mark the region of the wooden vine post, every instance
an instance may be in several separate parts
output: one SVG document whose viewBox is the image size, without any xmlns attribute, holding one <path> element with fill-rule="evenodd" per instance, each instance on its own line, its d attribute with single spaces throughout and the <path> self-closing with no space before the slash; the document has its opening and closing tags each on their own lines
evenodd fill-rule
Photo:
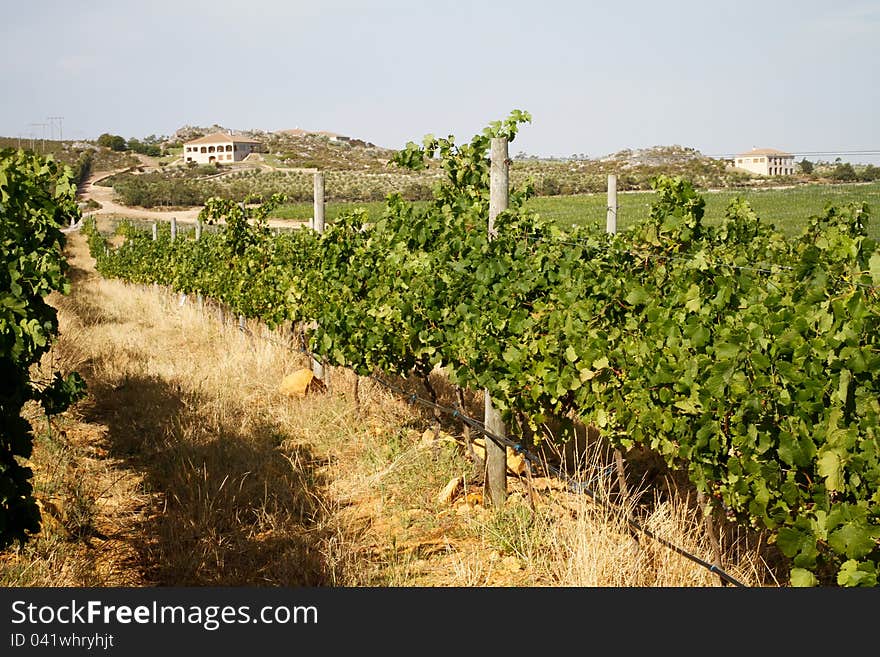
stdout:
<svg viewBox="0 0 880 657">
<path fill-rule="evenodd" d="M 488 231 L 489 241 L 497 236 L 494 224 L 495 218 L 509 206 L 509 176 L 508 139 L 504 137 L 496 137 L 491 139 L 490 193 Z M 507 486 L 507 474 L 506 447 L 497 444 L 487 436 L 485 440 L 486 456 L 486 473 L 485 486 L 489 504 L 496 507 L 502 506 L 506 500 Z M 506 429 L 499 412 L 493 405 L 488 390 L 484 390 L 484 423 L 487 431 L 499 437 L 506 437 Z"/>
<path fill-rule="evenodd" d="M 324 215 L 325 204 L 324 201 L 324 173 L 319 171 L 314 174 L 314 206 L 312 222 L 313 229 L 321 235 L 324 231 L 325 224 Z M 315 378 L 327 384 L 324 364 L 317 359 L 311 356 L 311 368 Z"/>
<path fill-rule="evenodd" d="M 713 565 L 720 570 L 722 569 L 722 556 L 720 544 L 713 521 L 711 505 L 708 504 L 705 496 L 702 492 L 698 492 L 697 497 L 697 501 L 703 517 L 704 529 L 707 538 L 713 553 Z M 728 581 L 719 574 L 719 579 L 722 586 L 728 586 Z"/>
<path fill-rule="evenodd" d="M 617 176 L 609 173 L 607 187 L 607 204 L 606 233 L 614 235 L 617 231 L 618 199 L 617 201 Z M 629 497 L 623 454 L 620 449 L 614 449 L 614 456 L 617 478 L 618 492 L 622 503 L 626 503 L 627 498 Z M 638 533 L 630 530 L 630 534 L 633 542 L 633 547 L 635 551 L 639 551 L 639 537 Z"/>
<path fill-rule="evenodd" d="M 617 216 L 618 212 L 617 189 L 617 177 L 614 173 L 608 176 L 607 200 L 606 232 L 612 234 L 617 232 Z"/>
<path fill-rule="evenodd" d="M 198 241 L 201 239 L 202 231 L 202 223 L 201 219 L 197 219 L 195 231 L 195 240 Z M 204 299 L 203 295 L 201 291 L 197 292 L 197 305 L 200 312 L 204 310 Z"/>
<path fill-rule="evenodd" d="M 607 204 L 606 233 L 614 235 L 617 231 L 617 216 L 618 212 L 617 189 L 617 176 L 609 173 L 607 185 Z M 619 449 L 614 449 L 614 455 L 618 481 L 618 487 L 619 493 L 622 499 L 628 498 L 628 489 L 625 477 L 625 471 L 622 453 Z"/>
<path fill-rule="evenodd" d="M 313 222 L 313 227 L 319 234 L 324 232 L 325 219 L 324 216 L 325 212 L 324 173 L 319 171 L 314 174 L 314 199 Z"/>
<path fill-rule="evenodd" d="M 152 240 L 157 242 L 158 236 L 158 225 L 155 221 L 152 225 Z M 154 292 L 158 292 L 158 283 L 153 282 L 152 287 Z"/>
</svg>

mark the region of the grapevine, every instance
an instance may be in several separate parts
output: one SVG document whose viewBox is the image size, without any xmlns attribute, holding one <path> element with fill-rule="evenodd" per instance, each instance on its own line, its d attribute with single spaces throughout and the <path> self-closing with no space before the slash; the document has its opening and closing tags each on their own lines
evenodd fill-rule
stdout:
<svg viewBox="0 0 880 657">
<path fill-rule="evenodd" d="M 60 229 L 79 216 L 71 170 L 50 159 L 18 150 L 0 149 L 0 240 L 2 247 L 0 274 L 0 550 L 14 543 L 23 543 L 40 529 L 41 516 L 33 494 L 32 471 L 20 461 L 31 456 L 33 445 L 32 425 L 21 414 L 29 400 L 37 400 L 48 415 L 59 413 L 83 393 L 84 383 L 76 372 L 65 376 L 56 371 L 49 382 L 32 381 L 31 369 L 49 349 L 58 331 L 56 311 L 45 299 L 53 291 L 68 293 L 67 263 L 62 251 L 64 236 Z"/>
<path fill-rule="evenodd" d="M 528 183 L 512 191 L 509 209 L 496 218 L 497 238 L 488 240 L 489 141 L 496 135 L 513 140 L 529 114 L 517 111 L 459 147 L 451 137 L 408 144 L 394 159 L 398 165 L 418 171 L 438 157 L 444 175 L 428 203 L 416 204 L 389 193 L 382 216 L 371 222 L 362 210 L 343 215 L 320 236 L 309 230 L 273 235 L 253 221 L 237 221 L 234 206 L 207 205 L 227 218 L 223 232 L 199 242 L 134 234 L 104 257 L 102 238 L 93 232 L 100 271 L 138 282 L 158 282 L 181 291 L 199 291 L 228 303 L 238 312 L 270 322 L 315 322 L 308 336 L 310 350 L 330 362 L 366 374 L 425 374 L 441 366 L 456 385 L 487 390 L 512 427 L 522 417 L 534 432 L 548 417 L 572 417 L 599 428 L 616 448 L 648 447 L 688 474 L 694 485 L 733 520 L 767 530 L 791 563 L 792 585 L 877 586 L 880 530 L 880 308 L 875 291 L 880 280 L 880 252 L 866 230 L 870 210 L 863 204 L 825 208 L 794 241 L 785 238 L 741 201 L 732 201 L 720 226 L 703 222 L 703 198 L 683 178 L 659 176 L 652 182 L 656 198 L 649 215 L 622 234 L 607 234 L 596 225 L 564 231 L 523 206 L 532 191 Z"/>
</svg>

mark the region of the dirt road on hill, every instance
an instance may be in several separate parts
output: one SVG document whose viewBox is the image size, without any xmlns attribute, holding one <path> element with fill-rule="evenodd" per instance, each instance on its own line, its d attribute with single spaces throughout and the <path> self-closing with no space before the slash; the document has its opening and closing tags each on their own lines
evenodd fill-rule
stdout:
<svg viewBox="0 0 880 657">
<path fill-rule="evenodd" d="M 128 206 L 118 203 L 115 199 L 115 193 L 112 187 L 102 186 L 99 181 L 126 170 L 94 172 L 82 185 L 78 194 L 79 200 L 84 201 L 93 200 L 100 204 L 101 208 L 84 211 L 84 217 L 99 215 L 114 215 L 123 217 L 170 222 L 173 217 L 180 223 L 196 223 L 202 206 L 186 208 L 160 210 Z M 268 219 L 269 227 L 286 228 L 297 227 L 309 224 L 307 222 L 279 219 Z"/>
</svg>

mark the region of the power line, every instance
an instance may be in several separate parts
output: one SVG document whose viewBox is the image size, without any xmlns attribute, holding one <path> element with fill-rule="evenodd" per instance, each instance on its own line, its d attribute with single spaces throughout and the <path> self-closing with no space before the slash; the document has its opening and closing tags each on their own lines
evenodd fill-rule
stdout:
<svg viewBox="0 0 880 657">
<path fill-rule="evenodd" d="M 63 138 L 62 123 L 64 117 L 60 116 L 51 116 L 46 118 L 51 122 L 54 121 L 58 121 L 59 133 L 59 141 L 63 142 Z M 54 131 L 53 134 L 54 136 Z"/>
<path fill-rule="evenodd" d="M 823 151 L 801 150 L 786 151 L 787 154 L 794 156 L 831 156 L 854 155 L 880 155 L 880 149 L 865 149 L 863 150 L 853 150 Z M 732 159 L 740 156 L 747 156 L 750 152 L 741 152 L 739 153 L 704 154 L 706 157 Z"/>
<path fill-rule="evenodd" d="M 794 156 L 842 156 L 846 155 L 853 156 L 880 156 L 880 148 L 874 149 L 813 150 L 809 149 L 782 151 L 782 153 Z M 516 156 L 512 159 L 517 162 L 542 161 L 579 161 L 612 160 L 621 152 L 599 157 L 587 157 L 585 153 L 580 156 L 556 156 L 552 155 L 546 156 L 531 155 L 524 153 L 525 157 Z M 705 153 L 696 149 L 691 149 L 693 157 L 702 157 L 718 159 L 734 159 L 740 156 L 748 156 L 749 152 Z M 628 149 L 634 158 L 640 154 L 636 151 L 651 151 L 650 147 L 642 149 Z"/>
<path fill-rule="evenodd" d="M 41 152 L 45 152 L 45 128 L 49 125 L 46 123 L 30 123 L 29 126 L 35 126 L 41 128 L 40 136 L 41 140 Z M 33 136 L 32 135 L 31 144 L 31 149 L 34 150 Z"/>
</svg>

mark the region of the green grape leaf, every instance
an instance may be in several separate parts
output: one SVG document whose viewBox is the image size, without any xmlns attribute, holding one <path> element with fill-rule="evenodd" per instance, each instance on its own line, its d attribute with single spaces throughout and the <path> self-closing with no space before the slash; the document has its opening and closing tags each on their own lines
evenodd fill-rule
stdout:
<svg viewBox="0 0 880 657">
<path fill-rule="evenodd" d="M 811 571 L 801 568 L 792 568 L 790 575 L 790 579 L 792 587 L 814 587 L 818 585 L 818 581 L 815 575 Z"/>
<path fill-rule="evenodd" d="M 850 559 L 842 564 L 838 572 L 837 581 L 838 585 L 846 587 L 872 587 L 877 586 L 878 582 L 876 564 L 869 562 L 859 562 L 853 559 Z"/>
</svg>

